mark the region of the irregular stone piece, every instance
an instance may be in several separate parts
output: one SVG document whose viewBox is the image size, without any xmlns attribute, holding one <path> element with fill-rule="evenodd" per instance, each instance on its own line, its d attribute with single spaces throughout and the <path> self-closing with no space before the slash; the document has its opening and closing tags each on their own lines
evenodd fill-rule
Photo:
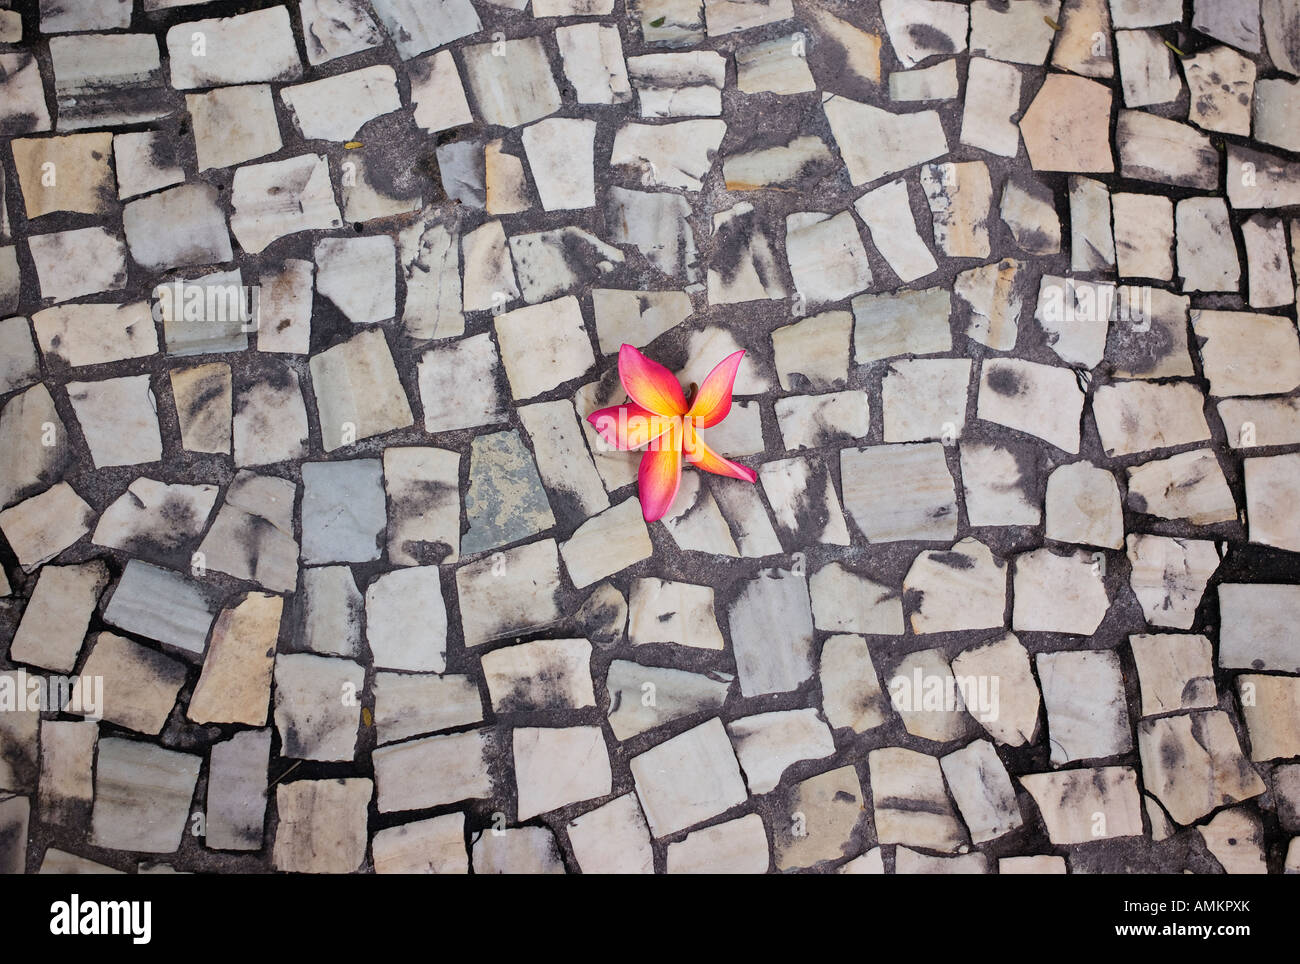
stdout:
<svg viewBox="0 0 1300 964">
<path fill-rule="evenodd" d="M 351 873 L 358 870 L 365 859 L 367 836 L 367 810 L 375 782 L 365 778 L 337 778 L 316 780 L 298 780 L 276 786 L 276 809 L 279 819 L 272 856 L 276 870 L 292 873 Z"/>
<path fill-rule="evenodd" d="M 179 847 L 189 819 L 189 812 L 202 761 L 198 756 L 168 750 L 158 746 L 119 738 L 105 738 L 99 742 L 96 764 L 95 795 L 90 838 L 94 846 L 147 853 L 174 853 Z"/>
<path fill-rule="evenodd" d="M 1111 89 L 1086 78 L 1050 73 L 1018 123 L 1032 167 L 1038 171 L 1061 171 L 1085 173 L 1108 173 L 1115 169 L 1110 147 Z"/>
<path fill-rule="evenodd" d="M 991 681 L 998 680 L 996 712 L 975 714 L 975 718 L 996 742 L 1011 746 L 1020 746 L 1032 742 L 1038 729 L 1040 698 L 1039 689 L 1032 672 L 1028 653 L 1013 634 L 1009 634 L 963 651 L 951 660 L 951 668 L 956 678 L 974 682 L 977 692 L 980 680 L 988 680 L 989 697 L 993 696 Z"/>
<path fill-rule="evenodd" d="M 161 732 L 176 703 L 178 695 L 186 680 L 187 668 L 183 663 L 116 634 L 104 632 L 95 636 L 88 656 L 72 689 L 72 706 L 93 718 L 105 720 L 131 730 L 155 736 Z M 89 704 L 97 701 L 90 692 L 90 680 L 103 680 L 103 705 L 92 708 Z"/>
<path fill-rule="evenodd" d="M 1208 136 L 1187 125 L 1143 111 L 1121 110 L 1116 125 L 1116 143 L 1123 177 L 1206 190 L 1217 190 L 1219 182 L 1220 159 Z M 1229 199 L 1233 199 L 1234 187 L 1230 176 L 1228 186 Z"/>
<path fill-rule="evenodd" d="M 628 639 L 634 645 L 667 642 L 708 650 L 723 650 L 725 645 L 714 614 L 714 592 L 712 588 L 652 578 L 644 578 L 633 581 L 628 608 Z"/>
<path fill-rule="evenodd" d="M 560 727 L 516 727 L 513 731 L 513 761 L 517 787 L 517 819 L 523 820 L 585 800 L 606 796 L 611 792 L 611 768 L 601 728 L 597 726 Z"/>
<path fill-rule="evenodd" d="M 971 365 L 968 359 L 904 359 L 891 362 L 885 371 L 882 381 L 882 397 L 884 420 L 884 441 L 889 442 L 925 441 L 939 439 L 949 442 L 961 436 L 966 420 L 966 404 Z"/>
<path fill-rule="evenodd" d="M 1210 577 L 1219 565 L 1220 559 L 1212 542 L 1204 540 L 1178 539 L 1160 536 L 1131 534 L 1127 538 L 1127 553 L 1130 565 L 1130 584 L 1142 607 L 1146 619 L 1151 625 L 1185 629 L 1191 629 L 1199 602 Z"/>
<path fill-rule="evenodd" d="M 913 750 L 894 746 L 870 750 L 868 755 L 869 783 L 872 793 L 876 833 L 880 844 L 897 843 L 952 853 L 964 844 L 965 836 L 946 791 L 939 759 Z"/>
<path fill-rule="evenodd" d="M 174 103 L 167 88 L 161 67 L 157 38 L 147 33 L 111 33 L 52 37 L 49 41 L 50 62 L 54 73 L 54 91 L 58 108 L 60 131 L 103 126 L 119 126 L 153 121 L 171 112 Z"/>
<path fill-rule="evenodd" d="M 537 640 L 495 650 L 481 657 L 482 670 L 494 711 L 500 713 L 562 709 L 579 709 L 596 705 L 590 670 L 592 647 L 586 639 Z"/>
<path fill-rule="evenodd" d="M 972 525 L 1038 525 L 1042 517 L 1038 480 L 1028 471 L 1035 461 L 1034 450 L 1024 442 L 1014 447 L 968 442 L 964 442 L 959 448 L 963 490 L 968 518 Z"/>
<path fill-rule="evenodd" d="M 812 658 L 813 629 L 812 616 L 806 583 L 802 575 L 771 568 L 745 585 L 729 611 L 729 627 L 742 694 L 747 697 L 768 693 L 787 692 L 796 689 L 815 673 Z"/>
<path fill-rule="evenodd" d="M 839 545 L 849 545 L 849 536 L 829 472 L 820 460 L 799 457 L 768 462 L 761 466 L 759 475 L 780 534 L 784 536 L 786 544 L 793 546 L 817 542 Z"/>
<path fill-rule="evenodd" d="M 446 668 L 447 615 L 441 591 L 439 572 L 436 566 L 414 566 L 382 573 L 367 587 L 365 596 L 366 638 L 376 667 L 415 672 L 443 672 Z"/>
<path fill-rule="evenodd" d="M 652 555 L 653 549 L 639 499 L 632 497 L 590 518 L 559 548 L 570 578 L 577 589 L 585 587 Z"/>
<path fill-rule="evenodd" d="M 1248 136 L 1251 130 L 1251 102 L 1255 86 L 1256 68 L 1254 63 L 1227 47 L 1214 47 L 1186 60 L 1184 66 L 1190 91 L 1188 119 L 1203 129 Z"/>
<path fill-rule="evenodd" d="M 1014 559 L 1012 628 L 1017 631 L 1035 631 L 1092 635 L 1109 611 L 1110 601 L 1100 568 L 1091 554 L 1082 551 L 1060 556 L 1049 548 L 1041 548 L 1018 556 Z"/>
<path fill-rule="evenodd" d="M 768 838 L 764 823 L 756 813 L 748 815 L 687 834 L 683 840 L 669 844 L 667 850 L 667 874 L 748 874 L 765 873 L 769 867 Z"/>
<path fill-rule="evenodd" d="M 467 874 L 469 870 L 469 856 L 465 843 L 464 813 L 456 812 L 381 830 L 373 836 L 371 843 L 376 874 Z"/>
<path fill-rule="evenodd" d="M 646 54 L 628 58 L 627 71 L 638 94 L 641 117 L 719 116 L 721 112 L 721 91 L 725 83 L 726 57 L 712 51 L 691 51 L 682 53 Z"/>
<path fill-rule="evenodd" d="M 1300 75 L 1300 44 L 1297 40 L 1296 32 L 1300 17 L 1294 5 L 1284 0 L 1261 0 L 1260 11 L 1264 36 L 1270 61 L 1279 69 L 1294 75 Z"/>
<path fill-rule="evenodd" d="M 1001 628 L 1004 624 L 1007 575 L 1005 562 L 995 557 L 983 543 L 969 537 L 954 544 L 950 550 L 930 550 L 918 555 L 903 580 L 903 592 L 910 609 L 909 622 L 915 635 L 973 629 Z"/>
<path fill-rule="evenodd" d="M 1035 319 L 1046 335 L 1049 346 L 1065 363 L 1089 369 L 1095 368 L 1103 358 L 1109 325 L 1116 314 L 1115 305 L 1116 299 L 1114 286 L 1107 283 L 1093 283 L 1077 279 L 1044 274 L 1040 283 Z"/>
<path fill-rule="evenodd" d="M 611 186 L 608 192 L 607 210 L 612 227 L 610 239 L 617 244 L 634 244 L 653 266 L 667 275 L 693 282 L 698 279 L 697 254 L 693 231 L 688 221 L 691 211 L 690 205 L 679 195 L 662 192 L 638 192 Z M 641 345 L 652 340 L 639 333 Z"/>
<path fill-rule="evenodd" d="M 287 7 L 281 6 L 225 18 L 217 18 L 178 24 L 168 30 L 166 37 L 170 66 L 171 85 L 178 90 L 257 82 L 293 80 L 301 76 L 302 68 L 295 43 Z M 193 40 L 197 33 L 202 42 Z"/>
<path fill-rule="evenodd" d="M 0 512 L 0 529 L 23 569 L 30 572 L 52 559 L 89 532 L 94 512 L 67 482 L 59 482 L 41 493 Z"/>
<path fill-rule="evenodd" d="M 396 72 L 389 65 L 374 65 L 302 84 L 280 88 L 280 97 L 303 137 L 308 140 L 349 141 L 369 120 L 401 108 Z"/>
<path fill-rule="evenodd" d="M 199 171 L 229 167 L 278 152 L 283 145 L 270 84 L 249 84 L 230 87 L 222 87 L 202 93 L 185 95 L 185 104 L 191 120 Z"/>
<path fill-rule="evenodd" d="M 434 5 L 418 3 L 413 0 L 372 0 L 375 12 L 394 43 L 401 58 L 405 60 L 479 31 L 481 24 L 471 0 L 440 0 Z"/>
<path fill-rule="evenodd" d="M 1204 397 L 1196 387 L 1187 383 L 1159 384 L 1143 382 L 1117 382 L 1099 388 L 1094 396 L 1094 414 L 1103 446 L 1109 456 L 1123 456 L 1156 449 L 1206 441 L 1210 438 L 1209 428 L 1203 414 Z"/>
<path fill-rule="evenodd" d="M 561 618 L 558 601 L 560 590 L 559 557 L 555 540 L 545 539 L 470 562 L 456 571 L 457 590 L 463 634 L 466 646 L 476 646 L 502 637 L 517 636 L 523 631 L 548 626 Z"/>
<path fill-rule="evenodd" d="M 476 678 L 465 675 L 443 675 L 376 672 L 373 689 L 375 699 L 374 719 L 377 730 L 377 742 L 381 745 L 457 727 L 480 723 L 483 718 L 482 702 Z"/>
<path fill-rule="evenodd" d="M 1250 760 L 1263 761 L 1295 757 L 1300 750 L 1300 678 L 1266 675 L 1241 674 L 1237 678 L 1237 688 L 1251 747 Z"/>
<path fill-rule="evenodd" d="M 552 118 L 540 121 L 524 129 L 522 141 L 542 205 L 545 210 L 565 210 L 592 207 L 595 203 L 593 156 L 596 121 L 588 119 Z"/>
<path fill-rule="evenodd" d="M 608 715 L 610 727 L 616 739 L 625 740 L 683 717 L 720 712 L 735 679 L 727 674 L 713 672 L 708 674 L 692 673 L 683 670 L 645 665 L 624 660 L 615 660 L 610 663 L 606 683 L 610 709 Z M 653 700 L 646 699 L 647 694 L 653 694 Z"/>
<path fill-rule="evenodd" d="M 1300 149 L 1300 135 L 1290 121 L 1300 103 L 1300 81 L 1277 78 L 1258 80 L 1254 86 L 1252 109 L 1253 137 L 1258 141 L 1294 152 Z"/>
<path fill-rule="evenodd" d="M 911 208 L 910 197 L 906 181 L 900 179 L 868 192 L 854 202 L 854 207 L 868 228 L 873 243 L 902 283 L 911 282 L 930 274 L 938 268 L 934 257 L 917 231 Z"/>
<path fill-rule="evenodd" d="M 516 399 L 528 399 L 585 374 L 596 363 L 577 299 L 569 296 L 516 309 L 496 316 L 494 323 L 512 393 Z"/>
<path fill-rule="evenodd" d="M 124 289 L 127 280 L 126 247 L 117 236 L 102 227 L 95 226 L 32 236 L 26 242 L 35 267 L 41 298 L 60 302 L 87 295 Z"/>
<path fill-rule="evenodd" d="M 121 577 L 104 611 L 105 621 L 126 631 L 158 641 L 192 655 L 202 655 L 216 610 L 202 584 L 184 575 L 132 559 L 128 561 Z"/>
<path fill-rule="evenodd" d="M 1057 27 L 1053 19 L 1059 15 L 1061 0 L 1030 0 L 1013 4 L 1000 3 L 995 0 L 976 0 L 971 6 L 970 48 L 972 55 L 981 54 L 994 59 L 1041 66 L 1045 61 Z"/>
<path fill-rule="evenodd" d="M 1004 188 L 1000 205 L 1000 216 L 1011 232 L 1018 246 L 1029 254 L 1044 255 L 1057 253 L 1060 249 L 1061 232 L 1052 191 L 1040 182 L 1009 179 Z"/>
<path fill-rule="evenodd" d="M 966 49 L 969 15 L 966 5 L 953 2 L 922 2 L 918 0 L 882 0 L 879 8 L 893 49 L 904 66 L 910 68 L 933 55 L 957 53 Z"/>
<path fill-rule="evenodd" d="M 357 0 L 300 0 L 300 12 L 303 38 L 309 64 L 315 66 L 343 56 L 378 46 L 384 42 L 383 35 L 366 7 Z"/>
<path fill-rule="evenodd" d="M 774 832 L 777 869 L 785 870 L 813 866 L 825 861 L 838 860 L 853 849 L 856 830 L 864 818 L 865 807 L 862 789 L 855 769 L 851 766 L 844 766 L 810 778 L 794 786 L 786 798 L 787 805 L 776 818 L 778 823 Z M 793 820 L 785 824 L 787 814 L 802 814 L 800 833 L 794 832 Z"/>
<path fill-rule="evenodd" d="M 1205 376 L 1210 382 L 1210 394 L 1216 397 L 1287 394 L 1300 385 L 1300 346 L 1294 325 L 1286 318 L 1273 315 L 1203 309 L 1191 312 L 1191 320 L 1199 345 Z"/>
<path fill-rule="evenodd" d="M 205 815 L 205 846 L 218 850 L 259 851 L 264 846 L 264 827 L 267 805 L 267 774 L 271 744 L 271 731 L 267 729 L 237 732 L 231 739 L 215 744 L 210 753 Z"/>
<path fill-rule="evenodd" d="M 796 94 L 816 90 L 816 84 L 805 57 L 798 52 L 800 36 L 796 34 L 763 41 L 736 50 L 737 86 L 740 91 L 747 94 L 770 92 L 780 95 Z"/>
<path fill-rule="evenodd" d="M 1185 825 L 1193 823 L 1218 807 L 1254 797 L 1266 791 L 1265 784 L 1243 756 L 1229 716 L 1218 709 L 1142 720 L 1138 724 L 1138 744 L 1146 787 L 1161 803 L 1175 822 Z"/>
<path fill-rule="evenodd" d="M 232 214 L 228 226 L 241 247 L 248 254 L 257 254 L 278 238 L 302 231 L 339 228 L 342 221 L 333 193 L 328 163 L 324 155 L 305 154 L 282 160 L 242 166 L 235 171 L 231 189 Z"/>
<path fill-rule="evenodd" d="M 458 561 L 460 513 L 459 482 L 460 454 L 442 449 L 412 446 L 385 448 L 383 460 L 384 484 L 388 502 L 387 552 L 390 560 L 399 565 L 416 565 Z"/>
<path fill-rule="evenodd" d="M 1215 454 L 1210 449 L 1200 449 L 1175 455 L 1163 460 L 1153 460 L 1127 470 L 1128 478 L 1128 504 L 1134 511 L 1143 512 L 1160 518 L 1185 520 L 1193 525 L 1204 525 L 1235 520 L 1238 514 L 1237 505 Z"/>
<path fill-rule="evenodd" d="M 235 392 L 233 404 L 232 440 L 236 464 L 240 466 L 258 466 L 299 459 L 306 455 L 309 449 L 309 430 L 307 413 L 296 370 L 277 364 L 264 375 L 242 386 Z"/>
<path fill-rule="evenodd" d="M 969 62 L 960 140 L 964 144 L 1005 157 L 1015 157 L 1019 150 L 1020 130 L 1012 118 L 1020 112 L 1021 76 L 1018 67 L 995 60 L 973 57 Z"/>
<path fill-rule="evenodd" d="M 930 164 L 921 168 L 920 181 L 932 214 L 935 244 L 950 257 L 987 258 L 990 252 L 988 222 L 992 197 L 992 187 L 987 166 L 981 160 L 959 163 Z"/>
<path fill-rule="evenodd" d="M 1111 221 L 1112 215 L 1109 189 L 1098 180 L 1072 175 L 1069 181 L 1071 238 L 1071 271 L 1099 271 L 1115 267 L 1115 252 Z"/>
<path fill-rule="evenodd" d="M 616 25 L 590 22 L 556 27 L 555 34 L 566 77 L 575 90 L 578 103 L 610 105 L 627 102 L 632 96 L 619 32 Z"/>
<path fill-rule="evenodd" d="M 861 440 L 867 435 L 869 427 L 869 401 L 864 392 L 846 391 L 812 396 L 793 396 L 777 400 L 774 406 L 784 445 L 789 450 L 815 448 L 834 443 L 844 443 Z"/>
<path fill-rule="evenodd" d="M 292 759 L 334 761 L 353 761 L 355 755 L 361 712 L 360 695 L 364 685 L 364 667 L 353 661 L 306 653 L 282 654 L 275 656 L 274 667 L 275 700 L 274 721 L 282 743 L 281 755 Z"/>
<path fill-rule="evenodd" d="M 96 608 L 99 597 L 111 580 L 108 568 L 100 559 L 77 565 L 42 567 L 9 647 L 8 659 L 66 674 L 71 673 L 77 663 L 91 618 Z"/>
<path fill-rule="evenodd" d="M 1111 196 L 1115 228 L 1114 234 L 1119 274 L 1123 277 L 1139 277 L 1172 280 L 1174 271 L 1172 251 L 1174 246 L 1175 218 L 1173 205 L 1169 198 L 1155 195 L 1116 192 Z"/>
<path fill-rule="evenodd" d="M 1114 376 L 1124 378 L 1147 378 L 1192 377 L 1195 373 L 1189 349 L 1187 324 L 1190 298 L 1156 288 L 1141 286 L 1121 286 L 1116 289 L 1116 311 L 1108 337 L 1107 355 L 1114 365 Z"/>
<path fill-rule="evenodd" d="M 303 493 L 301 505 L 302 559 L 305 564 L 340 562 L 366 562 L 380 557 L 386 523 L 386 509 L 382 483 L 382 463 L 376 459 L 355 459 L 336 462 L 310 462 L 302 465 Z"/>
<path fill-rule="evenodd" d="M 617 353 L 624 343 L 642 347 L 689 318 L 693 311 L 689 295 L 681 291 L 626 291 L 617 289 L 595 288 L 591 293 L 597 336 L 602 354 Z"/>
<path fill-rule="evenodd" d="M 1258 213 L 1242 223 L 1241 228 L 1247 254 L 1249 291 L 1248 300 L 1252 307 L 1278 307 L 1294 304 L 1296 289 L 1290 265 L 1287 258 L 1286 239 L 1281 219 L 1272 219 Z"/>
<path fill-rule="evenodd" d="M 1300 542 L 1292 514 L 1297 493 L 1297 455 L 1293 453 L 1263 458 L 1252 458 L 1244 460 L 1249 541 L 1292 551 L 1300 551 Z"/>
<path fill-rule="evenodd" d="M 956 58 L 942 61 L 929 67 L 895 71 L 889 74 L 889 92 L 891 100 L 897 102 L 913 102 L 954 99 L 959 96 L 960 88 Z"/>
<path fill-rule="evenodd" d="M 903 171 L 948 153 L 948 144 L 937 111 L 894 113 L 835 94 L 823 94 L 822 107 L 849 174 L 850 182 L 855 186 L 866 184 L 888 175 Z M 874 132 L 870 144 L 854 134 L 865 129 Z"/>
<path fill-rule="evenodd" d="M 529 826 L 504 829 L 497 834 L 480 834 L 472 846 L 472 860 L 475 874 L 504 874 L 519 875 L 564 874 L 565 868 L 553 831 L 546 827 Z"/>
<path fill-rule="evenodd" d="M 737 303 L 765 299 L 783 299 L 787 292 L 762 223 L 751 204 L 742 202 L 725 211 L 714 213 L 713 224 L 719 254 L 710 265 L 707 274 L 709 303 Z"/>
<path fill-rule="evenodd" d="M 1115 549 L 1122 548 L 1124 536 L 1123 513 L 1119 488 L 1112 473 L 1086 462 L 1061 465 L 1048 478 L 1046 492 L 1046 536 L 1050 539 L 1084 545 L 1092 545 Z"/>
<path fill-rule="evenodd" d="M 959 750 L 954 751 L 939 759 L 941 767 L 960 814 L 976 844 L 996 839 L 1021 826 L 1022 819 L 1011 780 L 992 743 L 986 740 L 976 740 Z"/>
<path fill-rule="evenodd" d="M 841 449 L 841 475 L 844 505 L 856 525 L 870 542 L 892 542 L 913 540 L 950 542 L 955 539 L 957 526 L 957 506 L 953 480 L 947 466 L 943 444 L 927 443 L 875 446 Z"/>
<path fill-rule="evenodd" d="M 1155 30 L 1123 30 L 1115 32 L 1115 40 L 1125 106 L 1131 108 L 1162 104 L 1177 100 L 1183 89 L 1183 83 L 1175 67 L 1172 50 L 1165 46 L 1163 37 Z M 1190 78 L 1193 67 L 1189 59 L 1187 69 Z"/>
<path fill-rule="evenodd" d="M 466 517 L 469 525 L 461 540 L 461 551 L 471 554 L 519 541 L 554 526 L 555 522 L 534 462 L 517 432 L 507 431 L 478 437 L 473 440 L 470 458 L 469 487 L 465 496 Z"/>
<path fill-rule="evenodd" d="M 757 714 L 732 721 L 727 728 L 751 792 L 762 794 L 775 789 L 787 767 L 802 760 L 821 759 L 835 754 L 835 745 L 830 730 L 813 709 L 798 709 Z"/>
<path fill-rule="evenodd" d="M 71 721 L 47 720 L 40 723 L 39 737 L 41 753 L 37 813 L 42 821 L 67 827 L 85 826 L 90 819 L 93 800 L 94 758 L 99 726 L 96 721 Z"/>
<path fill-rule="evenodd" d="M 1240 284 L 1240 271 L 1235 244 L 1233 243 L 1226 205 L 1221 198 L 1188 198 L 1178 202 L 1176 210 L 1177 252 L 1178 271 L 1184 291 L 1214 291 L 1237 292 Z"/>
<path fill-rule="evenodd" d="M 1264 845 L 1264 829 L 1259 817 L 1241 807 L 1222 811 L 1206 824 L 1197 828 L 1210 852 L 1228 874 L 1267 874 Z"/>
<path fill-rule="evenodd" d="M 977 412 L 978 418 L 1038 437 L 1071 454 L 1079 453 L 1079 422 L 1085 396 L 1068 368 L 1043 365 L 1018 359 L 998 358 L 984 362 L 980 376 Z"/>
<path fill-rule="evenodd" d="M 1054 766 L 1121 755 L 1132 750 L 1131 730 L 1119 657 L 1113 650 L 1086 650 L 1038 654 L 1036 661 L 1047 717 L 1051 761 Z"/>
<path fill-rule="evenodd" d="M 432 434 L 481 425 L 495 424 L 505 420 L 498 383 L 501 368 L 495 345 L 487 332 L 430 349 L 422 356 L 417 368 L 425 431 Z"/>
<path fill-rule="evenodd" d="M 1110 27 L 1110 14 L 1108 0 L 1063 0 L 1059 22 L 1061 29 L 1054 42 L 1051 60 L 1052 65 L 1084 76 L 1105 79 L 1113 77 L 1114 65 L 1109 41 Z"/>
<path fill-rule="evenodd" d="M 100 215 L 109 214 L 109 203 L 116 190 L 112 165 L 112 135 L 108 133 L 85 133 L 55 137 L 15 139 L 11 143 L 17 175 L 28 219 L 59 211 Z"/>
<path fill-rule="evenodd" d="M 532 304 L 587 287 L 626 260 L 622 251 L 580 228 L 570 226 L 554 230 L 512 235 L 509 239 L 511 253 L 525 302 Z"/>
<path fill-rule="evenodd" d="M 1141 713 L 1146 716 L 1182 710 L 1214 708 L 1218 702 L 1215 684 L 1210 640 L 1200 635 L 1168 634 L 1130 635 L 1129 640 L 1141 685 Z"/>
<path fill-rule="evenodd" d="M 402 327 L 406 334 L 418 340 L 456 336 L 464 332 L 459 254 L 456 235 L 443 224 L 432 220 L 433 215 L 426 211 L 421 220 L 402 230 L 398 236 L 401 269 L 406 282 L 406 293 L 402 311 Z M 488 385 L 471 394 L 466 386 L 462 386 L 462 399 L 468 412 L 474 412 L 486 387 L 491 387 L 489 378 Z M 417 370 L 422 371 L 430 357 L 426 353 Z M 490 340 L 486 335 L 479 335 L 477 345 Z M 477 365 L 467 367 L 481 379 Z M 445 347 L 446 352 L 458 351 L 459 346 Z M 426 420 L 432 414 L 426 405 Z M 433 406 L 438 410 L 446 406 Z"/>
<path fill-rule="evenodd" d="M 886 704 L 865 638 L 852 635 L 833 635 L 826 640 L 821 651 L 818 670 L 824 716 L 832 728 L 849 727 L 856 733 L 863 733 L 886 723 Z"/>
<path fill-rule="evenodd" d="M 1300 650 L 1295 635 L 1289 628 L 1300 609 L 1300 587 L 1290 585 L 1222 583 L 1218 588 L 1220 627 L 1218 662 L 1221 667 L 1258 670 L 1300 674 Z"/>
<path fill-rule="evenodd" d="M 1020 776 L 1019 780 L 1036 804 L 1051 843 L 1058 845 L 1072 845 L 1112 838 L 1143 835 L 1142 810 L 1136 772 L 1131 767 L 1109 766 L 1096 768 L 1082 768 Z"/>
<path fill-rule="evenodd" d="M 1234 0 L 1230 2 L 1216 2 L 1212 0 L 1196 0 L 1194 5 L 1193 28 L 1200 32 L 1252 53 L 1259 53 L 1261 49 L 1260 6 L 1258 0 Z"/>
<path fill-rule="evenodd" d="M 991 687 L 985 686 L 989 700 L 980 700 L 978 687 L 966 693 L 962 692 L 943 652 L 936 648 L 910 653 L 897 663 L 887 682 L 892 706 L 902 719 L 905 730 L 912 736 L 937 743 L 947 743 L 969 737 L 973 728 L 968 712 L 994 715 L 998 708 L 993 705 Z M 968 704 L 967 697 L 975 698 Z"/>
<path fill-rule="evenodd" d="M 631 759 L 629 764 L 638 796 L 653 837 L 659 838 L 690 827 L 745 802 L 748 797 L 740 769 L 721 721 L 715 717 L 655 746 Z"/>
<path fill-rule="evenodd" d="M 810 578 L 809 587 L 813 611 L 814 624 L 819 630 L 850 632 L 872 635 L 903 635 L 903 606 L 897 590 L 877 583 L 848 570 L 841 563 L 833 562 L 819 568 Z"/>
<path fill-rule="evenodd" d="M 242 471 L 237 474 L 227 490 L 225 501 L 199 549 L 206 567 L 257 583 L 274 591 L 291 592 L 296 588 L 298 572 L 298 543 L 294 537 L 293 514 L 296 486 L 289 480 Z"/>
</svg>

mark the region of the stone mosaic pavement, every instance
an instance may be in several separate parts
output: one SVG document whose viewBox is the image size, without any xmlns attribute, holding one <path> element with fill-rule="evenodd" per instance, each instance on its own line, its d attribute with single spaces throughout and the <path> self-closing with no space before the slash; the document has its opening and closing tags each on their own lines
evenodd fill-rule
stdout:
<svg viewBox="0 0 1300 964">
<path fill-rule="evenodd" d="M 48 871 L 1093 873 L 1300 871 L 1300 348 L 1295 321 L 1300 182 L 1300 3 L 1295 0 L 311 0 L 230 4 L 174 0 L 6 0 L 0 20 L 0 871 Z M 687 469 L 669 515 L 647 526 L 636 494 L 637 456 L 603 446 L 584 416 L 625 399 L 615 359 L 628 342 L 696 385 L 723 356 L 744 348 L 733 410 L 708 441 L 759 473 L 755 485 Z"/>
</svg>

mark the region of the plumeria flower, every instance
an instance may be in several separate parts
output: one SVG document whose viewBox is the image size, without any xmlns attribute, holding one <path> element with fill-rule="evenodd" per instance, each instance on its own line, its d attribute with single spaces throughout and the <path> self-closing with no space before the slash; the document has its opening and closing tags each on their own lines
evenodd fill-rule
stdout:
<svg viewBox="0 0 1300 964">
<path fill-rule="evenodd" d="M 698 430 L 713 426 L 725 419 L 731 410 L 733 385 L 744 350 L 734 352 L 713 368 L 691 400 L 686 398 L 678 381 L 668 369 L 648 358 L 631 345 L 622 344 L 619 356 L 619 375 L 630 402 L 596 411 L 587 417 L 606 442 L 621 451 L 647 446 L 639 467 L 639 488 L 644 518 L 648 522 L 660 519 L 672 505 L 680 486 L 683 456 L 698 469 L 754 483 L 757 474 L 747 467 L 719 456 L 701 439 Z"/>
</svg>

